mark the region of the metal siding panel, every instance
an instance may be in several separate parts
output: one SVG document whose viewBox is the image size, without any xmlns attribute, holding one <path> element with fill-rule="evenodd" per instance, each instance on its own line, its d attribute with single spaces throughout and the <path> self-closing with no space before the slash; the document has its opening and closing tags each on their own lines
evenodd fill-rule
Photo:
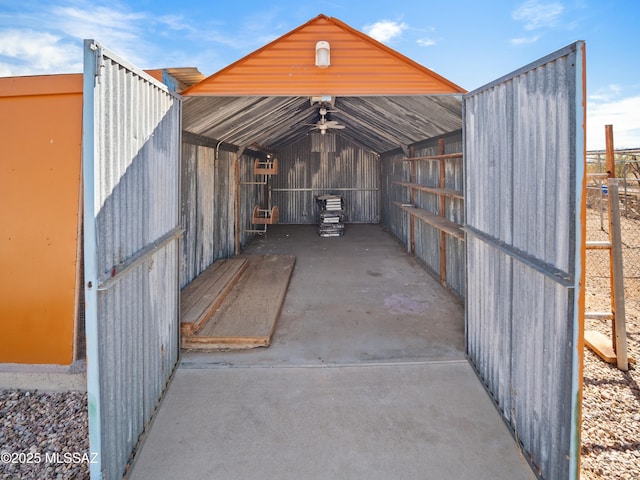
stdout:
<svg viewBox="0 0 640 480">
<path fill-rule="evenodd" d="M 399 152 L 382 156 L 382 221 L 386 228 L 403 244 L 410 250 L 409 240 L 410 224 L 414 222 L 415 255 L 424 262 L 425 266 L 435 274 L 439 274 L 440 266 L 440 235 L 439 231 L 421 221 L 414 220 L 399 210 L 393 202 L 410 203 L 409 189 L 393 183 L 410 181 L 410 163 L 399 161 L 405 156 Z M 466 290 L 465 248 L 464 242 L 447 236 L 446 240 L 446 285 L 463 298 Z M 415 166 L 416 176 L 415 183 L 436 187 L 439 185 L 439 161 L 418 161 Z M 446 188 L 463 191 L 463 162 L 461 158 L 445 161 Z M 463 224 L 464 214 L 464 200 L 446 198 L 445 203 L 445 216 L 456 223 Z M 439 207 L 439 197 L 420 191 L 414 191 L 414 205 L 437 214 Z M 422 142 L 414 148 L 414 156 L 418 157 L 438 155 L 438 138 Z M 461 133 L 457 132 L 444 137 L 445 145 L 445 153 L 459 153 L 462 149 Z"/>
<path fill-rule="evenodd" d="M 85 168 L 96 173 L 95 177 L 85 177 L 85 189 L 93 190 L 85 201 L 85 229 L 96 229 L 86 244 L 87 298 L 96 301 L 96 310 L 89 309 L 87 336 L 89 365 L 96 365 L 97 383 L 91 370 L 90 397 L 99 396 L 99 402 L 90 401 L 90 430 L 99 431 L 99 439 L 91 435 L 93 451 L 99 452 L 99 465 L 92 465 L 91 478 L 121 478 L 140 435 L 151 418 L 178 358 L 178 307 L 179 273 L 178 237 L 180 190 L 179 174 L 181 115 L 180 100 L 145 74 L 88 41 L 86 45 L 85 78 L 85 97 L 94 103 L 84 111 L 93 134 L 86 137 Z M 93 72 L 98 63 L 101 74 L 93 83 Z"/>
<path fill-rule="evenodd" d="M 583 171 L 577 155 L 580 151 L 582 118 L 577 115 L 576 102 L 582 102 L 580 53 L 583 45 L 579 42 L 517 72 L 465 96 L 465 185 L 467 234 L 467 346 L 469 358 L 540 476 L 547 479 L 576 478 L 579 455 L 579 417 L 576 413 L 581 356 L 578 334 L 581 330 L 576 304 L 580 289 L 580 211 Z"/>
<path fill-rule="evenodd" d="M 335 134 L 327 133 L 326 135 L 312 134 L 293 144 L 289 145 L 278 152 L 279 172 L 270 179 L 273 195 L 273 204 L 280 208 L 280 223 L 291 224 L 312 224 L 318 222 L 315 198 L 319 194 L 332 193 L 343 195 L 348 223 L 379 223 L 379 176 L 380 160 L 378 156 Z"/>
<path fill-rule="evenodd" d="M 182 288 L 192 281 L 197 275 L 196 262 L 197 234 L 197 161 L 197 146 L 183 143 L 182 148 L 181 173 L 181 225 L 183 229 L 183 235 L 181 243 L 182 253 L 180 286 Z"/>
<path fill-rule="evenodd" d="M 409 176 L 410 168 L 409 163 L 400 161 L 404 156 L 402 153 L 385 155 L 381 160 L 382 168 L 382 185 L 384 186 L 382 198 L 383 210 L 383 223 L 388 230 L 404 245 L 409 249 L 409 229 L 410 221 L 409 216 L 403 213 L 393 202 L 409 203 L 409 194 L 406 188 L 396 184 L 393 182 L 404 182 L 409 181 Z"/>
<path fill-rule="evenodd" d="M 465 271 L 465 248 L 464 241 L 447 235 L 446 240 L 446 250 L 447 254 L 446 261 L 446 284 L 461 298 L 465 298 L 465 282 L 466 278 Z M 451 219 L 462 225 L 462 220 Z"/>
<path fill-rule="evenodd" d="M 213 149 L 200 146 L 197 149 L 197 174 L 196 178 L 197 220 L 197 228 L 196 232 L 197 240 L 197 246 L 196 271 L 198 275 L 213 263 L 215 247 L 214 229 L 213 225 L 215 220 L 214 205 L 216 189 L 214 175 L 214 153 Z"/>
<path fill-rule="evenodd" d="M 217 151 L 210 147 L 185 144 L 183 148 L 181 213 L 182 225 L 185 231 L 182 252 L 182 274 L 180 283 L 183 288 L 219 258 L 227 258 L 235 253 L 235 166 L 236 154 L 228 151 Z M 241 197 L 246 190 L 240 185 Z"/>
</svg>

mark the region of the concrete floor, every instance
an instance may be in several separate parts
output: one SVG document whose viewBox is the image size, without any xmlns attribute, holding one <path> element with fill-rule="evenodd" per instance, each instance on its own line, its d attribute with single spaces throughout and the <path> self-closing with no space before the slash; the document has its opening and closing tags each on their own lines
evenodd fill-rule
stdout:
<svg viewBox="0 0 640 480">
<path fill-rule="evenodd" d="M 464 356 L 464 315 L 462 303 L 439 285 L 403 248 L 377 225 L 347 225 L 345 237 L 319 238 L 314 226 L 270 225 L 267 237 L 255 240 L 243 253 L 269 254 L 278 253 L 294 254 L 298 258 L 271 347 L 239 352 L 183 353 L 176 374 L 131 470 L 131 480 L 174 478 L 213 479 L 364 479 L 535 479 L 532 472 Z"/>
</svg>

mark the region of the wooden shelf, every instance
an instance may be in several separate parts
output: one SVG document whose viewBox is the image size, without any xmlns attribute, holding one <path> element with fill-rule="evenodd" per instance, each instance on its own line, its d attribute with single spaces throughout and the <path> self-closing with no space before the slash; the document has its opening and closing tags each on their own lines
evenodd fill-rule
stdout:
<svg viewBox="0 0 640 480">
<path fill-rule="evenodd" d="M 269 160 L 264 160 L 256 159 L 254 163 L 254 174 L 259 175 L 276 175 L 278 170 L 278 163 L 277 159 Z"/>
<path fill-rule="evenodd" d="M 279 219 L 279 211 L 278 206 L 273 206 L 270 210 L 266 209 L 262 209 L 257 205 L 253 208 L 252 219 L 252 224 L 274 224 L 278 223 Z"/>
<path fill-rule="evenodd" d="M 395 184 L 403 186 L 409 188 L 439 195 L 443 195 L 448 197 L 462 199 L 464 199 L 463 192 L 454 190 L 441 188 L 424 186 L 424 185 L 406 182 L 392 182 Z"/>
<path fill-rule="evenodd" d="M 405 205 L 399 202 L 393 202 L 397 206 L 414 217 L 418 218 L 428 224 L 458 239 L 464 240 L 464 234 L 461 225 L 455 223 L 447 219 L 423 209 L 418 208 L 411 206 Z"/>
<path fill-rule="evenodd" d="M 452 153 L 450 154 L 446 154 L 427 156 L 417 157 L 405 158 L 394 160 L 399 161 L 405 162 L 409 161 L 426 161 L 443 160 L 460 158 L 464 157 L 462 153 Z"/>
</svg>

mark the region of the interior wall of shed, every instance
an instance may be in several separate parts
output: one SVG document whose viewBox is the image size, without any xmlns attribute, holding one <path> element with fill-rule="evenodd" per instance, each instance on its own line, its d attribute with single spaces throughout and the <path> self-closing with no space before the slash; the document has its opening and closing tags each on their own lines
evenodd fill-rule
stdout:
<svg viewBox="0 0 640 480">
<path fill-rule="evenodd" d="M 206 139 L 183 138 L 181 168 L 181 223 L 182 227 L 180 287 L 186 286 L 216 260 L 231 257 L 253 237 L 251 221 L 253 206 L 260 202 L 262 195 L 262 186 L 247 183 L 252 180 L 254 159 L 259 157 L 258 153 L 249 151 L 239 156 L 235 149 L 222 148 L 214 141 Z"/>
<path fill-rule="evenodd" d="M 419 208 L 438 213 L 440 196 L 416 191 L 412 199 L 408 188 L 396 182 L 410 182 L 410 162 L 402 161 L 407 155 L 400 149 L 379 155 L 334 132 L 321 133 L 313 132 L 299 140 L 281 148 L 275 155 L 278 160 L 278 173 L 270 176 L 256 175 L 253 169 L 255 159 L 264 159 L 265 153 L 248 150 L 239 155 L 236 147 L 223 144 L 223 148 L 214 140 L 188 136 L 183 141 L 182 176 L 182 225 L 184 230 L 182 244 L 181 288 L 186 286 L 216 260 L 230 257 L 240 252 L 259 230 L 268 230 L 269 226 L 251 224 L 253 207 L 270 208 L 275 205 L 280 209 L 280 224 L 314 224 L 318 222 L 318 210 L 315 197 L 324 194 L 337 194 L 344 197 L 347 223 L 380 223 L 436 276 L 443 278 L 443 283 L 462 299 L 465 293 L 464 241 L 442 234 L 438 229 L 404 213 L 394 202 L 411 203 Z M 462 132 L 458 130 L 446 135 L 416 143 L 412 147 L 413 157 L 438 156 L 438 140 L 443 140 L 445 154 L 462 152 Z M 419 161 L 414 164 L 414 182 L 437 188 L 440 180 L 440 161 Z M 445 164 L 445 188 L 458 191 L 463 190 L 463 159 L 449 159 Z M 445 218 L 463 225 L 464 207 L 462 199 L 444 198 Z"/>
<path fill-rule="evenodd" d="M 380 223 L 380 156 L 366 150 L 344 137 L 330 131 L 323 135 L 318 132 L 314 132 L 281 149 L 277 155 L 279 166 L 278 174 L 271 177 L 272 202 L 280 208 L 280 223 L 291 224 L 313 224 L 319 221 L 319 213 L 315 199 L 318 195 L 333 194 L 342 195 L 347 223 Z"/>
<path fill-rule="evenodd" d="M 402 150 L 384 153 L 381 160 L 382 224 L 393 235 L 434 274 L 443 279 L 443 283 L 461 298 L 465 296 L 465 261 L 463 241 L 448 235 L 444 236 L 445 246 L 441 249 L 442 235 L 438 229 L 401 211 L 396 202 L 407 204 L 435 213 L 439 211 L 440 196 L 415 190 L 412 198 L 410 189 L 397 182 L 411 182 L 411 162 L 403 161 L 408 157 Z M 444 154 L 462 153 L 462 131 L 457 131 L 443 136 L 426 140 L 412 146 L 412 157 L 422 157 L 437 156 L 439 152 L 438 140 L 442 138 L 444 145 Z M 441 161 L 435 160 L 414 161 L 414 183 L 436 188 L 439 186 Z M 444 164 L 445 168 L 444 175 L 446 189 L 463 191 L 463 157 L 448 160 Z M 464 202 L 460 199 L 446 197 L 444 201 L 445 218 L 459 224 L 464 224 Z M 411 235 L 411 226 L 413 222 L 413 243 Z M 444 251 L 445 255 L 444 263 L 440 257 Z"/>
</svg>

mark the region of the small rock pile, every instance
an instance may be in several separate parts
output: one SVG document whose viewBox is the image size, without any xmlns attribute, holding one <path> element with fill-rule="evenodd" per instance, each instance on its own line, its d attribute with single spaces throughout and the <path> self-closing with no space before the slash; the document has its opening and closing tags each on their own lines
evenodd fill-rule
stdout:
<svg viewBox="0 0 640 480">
<path fill-rule="evenodd" d="M 88 435 L 87 394 L 80 392 L 46 393 L 32 390 L 0 390 L 0 480 L 29 479 L 45 480 L 52 479 L 88 479 L 90 455 Z"/>
</svg>

